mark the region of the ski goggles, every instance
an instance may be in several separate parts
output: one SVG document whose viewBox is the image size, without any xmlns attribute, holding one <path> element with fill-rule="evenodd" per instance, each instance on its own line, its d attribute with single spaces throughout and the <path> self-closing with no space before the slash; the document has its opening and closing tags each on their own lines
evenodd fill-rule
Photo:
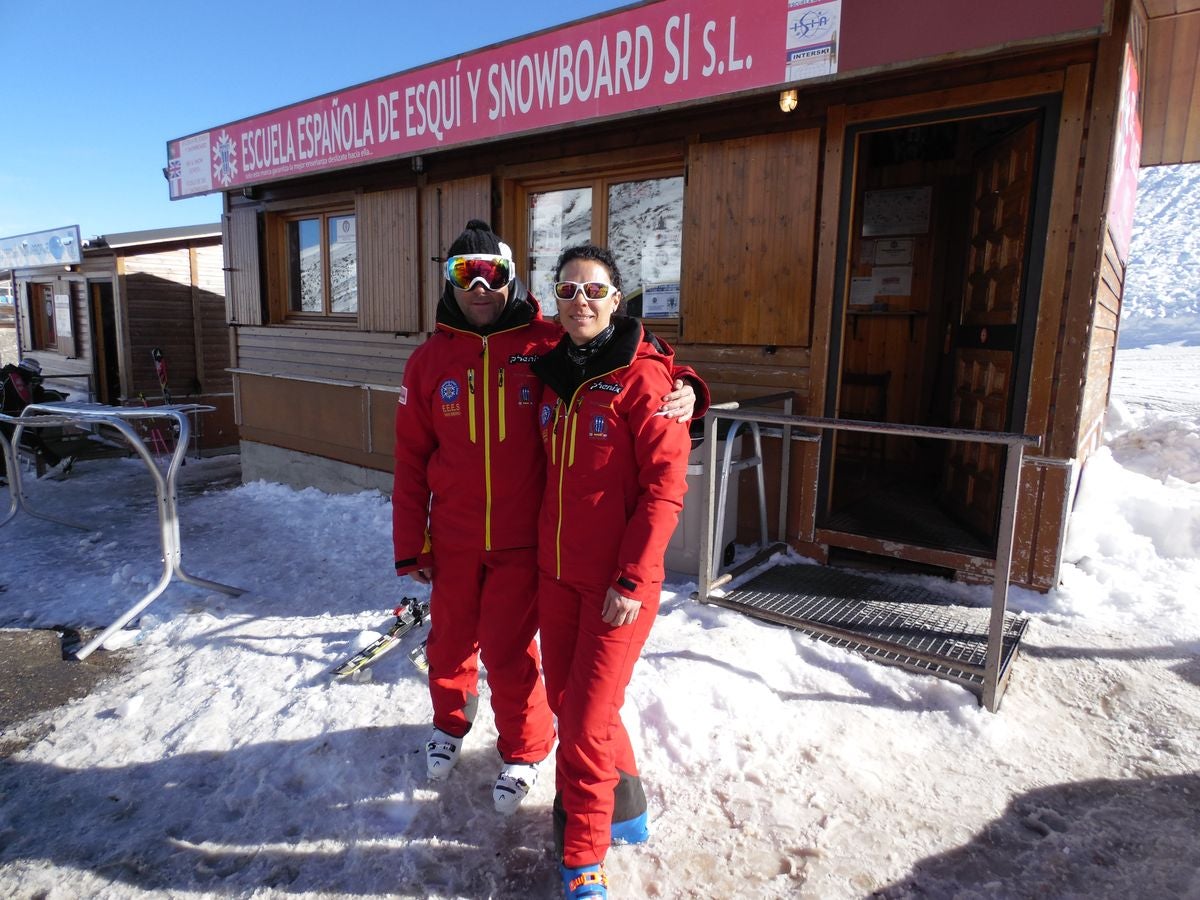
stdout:
<svg viewBox="0 0 1200 900">
<path fill-rule="evenodd" d="M 506 257 L 492 254 L 466 254 L 449 257 L 445 264 L 445 277 L 455 287 L 465 291 L 473 288 L 476 283 L 482 283 L 487 290 L 499 291 L 515 279 L 515 268 L 514 261 Z"/>
<path fill-rule="evenodd" d="M 612 294 L 617 289 L 612 285 L 604 282 L 594 281 L 582 282 L 560 281 L 553 284 L 553 291 L 556 298 L 561 301 L 569 301 L 574 299 L 578 292 L 582 292 L 586 300 L 593 301 L 603 300 Z"/>
</svg>

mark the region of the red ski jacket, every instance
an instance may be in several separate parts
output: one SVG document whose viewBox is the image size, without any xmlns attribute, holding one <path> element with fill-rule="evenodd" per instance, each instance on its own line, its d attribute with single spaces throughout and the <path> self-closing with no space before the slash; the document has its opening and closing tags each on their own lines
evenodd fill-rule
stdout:
<svg viewBox="0 0 1200 900">
<path fill-rule="evenodd" d="M 540 415 L 541 434 L 547 457 L 547 475 L 539 526 L 539 569 L 550 577 L 608 585 L 643 603 L 657 594 L 664 576 L 664 554 L 682 508 L 690 443 L 688 429 L 656 413 L 672 383 L 669 352 L 634 319 L 614 318 L 617 330 L 610 342 L 581 370 L 567 358 L 564 340 L 532 368 L 546 383 Z"/>
<path fill-rule="evenodd" d="M 519 279 L 513 282 L 513 297 L 493 329 L 485 336 L 469 325 L 458 309 L 449 286 L 439 305 L 437 329 L 407 361 L 395 419 L 395 477 L 393 491 L 393 537 L 396 571 L 402 575 L 429 564 L 431 541 L 442 545 L 497 550 L 536 546 L 538 507 L 545 485 L 545 459 L 539 434 L 538 411 L 544 385 L 531 371 L 531 364 L 555 347 L 564 333 L 559 325 L 544 319 L 536 302 Z M 690 367 L 675 368 L 673 377 L 689 378 L 697 394 L 694 416 L 702 416 L 710 401 L 707 387 Z M 658 417 L 686 435 L 689 430 L 674 419 Z M 674 352 L 661 344 L 668 365 Z"/>
<path fill-rule="evenodd" d="M 397 573 L 402 574 L 429 563 L 427 538 L 442 545 L 498 550 L 535 546 L 537 505 L 544 483 L 544 460 L 537 429 L 537 411 L 543 387 L 529 365 L 555 345 L 563 330 L 545 319 L 522 287 L 510 303 L 514 314 L 506 314 L 491 333 L 482 335 L 462 321 L 459 328 L 440 317 L 435 331 L 407 362 L 396 414 L 395 477 L 393 493 L 393 536 Z"/>
</svg>

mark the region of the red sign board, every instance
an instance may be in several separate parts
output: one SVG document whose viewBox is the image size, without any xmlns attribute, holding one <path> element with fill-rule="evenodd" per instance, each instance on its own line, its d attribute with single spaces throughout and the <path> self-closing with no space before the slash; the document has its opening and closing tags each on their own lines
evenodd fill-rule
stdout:
<svg viewBox="0 0 1200 900">
<path fill-rule="evenodd" d="M 1103 27 L 1105 0 L 1008 0 L 1003 4 L 967 4 L 957 0 L 907 0 L 903 5 L 864 0 L 659 0 L 429 65 L 169 142 L 167 171 L 171 197 L 176 199 L 596 120 L 944 55 L 1063 35 L 1096 33 Z"/>
</svg>

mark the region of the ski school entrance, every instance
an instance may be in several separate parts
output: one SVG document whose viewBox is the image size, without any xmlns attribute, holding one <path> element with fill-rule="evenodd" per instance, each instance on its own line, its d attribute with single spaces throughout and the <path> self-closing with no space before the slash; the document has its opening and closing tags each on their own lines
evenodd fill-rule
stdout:
<svg viewBox="0 0 1200 900">
<path fill-rule="evenodd" d="M 338 489 L 390 488 L 394 409 L 407 359 L 433 329 L 447 248 L 469 218 L 487 219 L 514 249 L 519 274 L 545 302 L 558 252 L 586 239 L 613 247 L 626 278 L 631 308 L 706 379 L 718 404 L 785 394 L 795 417 L 834 424 L 761 428 L 761 463 L 743 468 L 734 517 L 742 544 L 761 540 L 757 477 L 783 508 L 770 537 L 824 564 L 851 564 L 1047 590 L 1057 585 L 1066 525 L 1081 468 L 1098 444 L 1108 397 L 1139 164 L 1200 160 L 1200 115 L 1189 102 L 1167 102 L 1195 90 L 1200 11 L 1140 0 L 1022 0 L 982 7 L 937 0 L 888 5 L 861 0 L 783 0 L 746 7 L 731 0 L 653 0 L 170 140 L 165 171 L 172 198 L 223 192 L 227 297 L 244 476 Z M 535 79 L 566 64 L 571 78 Z"/>
<path fill-rule="evenodd" d="M 1049 205 L 1049 189 L 1059 112 L 1057 96 L 1030 103 L 959 111 L 953 118 L 913 119 L 848 128 L 835 299 L 825 416 L 933 427 L 1002 432 L 1023 431 Z M 976 557 L 990 557 L 996 540 L 1005 452 L 1003 446 L 845 431 L 822 447 L 816 538 L 833 550 L 894 554 L 902 546 L 907 559 L 970 572 Z"/>
</svg>

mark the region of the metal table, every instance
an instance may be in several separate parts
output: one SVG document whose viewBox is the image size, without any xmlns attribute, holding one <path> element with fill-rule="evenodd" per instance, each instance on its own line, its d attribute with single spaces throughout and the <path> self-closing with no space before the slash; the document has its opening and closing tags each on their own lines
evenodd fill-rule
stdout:
<svg viewBox="0 0 1200 900">
<path fill-rule="evenodd" d="M 19 447 L 23 430 L 28 427 L 75 426 L 99 425 L 109 427 L 120 433 L 132 450 L 140 456 L 153 478 L 156 490 L 163 561 L 163 572 L 157 584 L 102 632 L 74 653 L 76 659 L 83 660 L 163 593 L 174 576 L 188 583 L 234 596 L 244 593 L 242 589 L 190 575 L 182 567 L 176 479 L 186 453 L 190 431 L 189 415 L 212 411 L 214 407 L 195 404 L 178 404 L 147 407 L 116 407 L 93 403 L 51 402 L 30 404 L 16 417 L 0 414 L 0 420 L 15 426 L 11 442 L 0 433 L 0 450 L 4 453 L 9 473 L 10 509 L 0 526 L 11 520 L 20 508 L 34 516 L 78 528 L 85 527 L 31 509 L 24 495 L 14 447 Z M 178 432 L 175 448 L 164 476 L 143 440 L 130 423 L 138 419 L 168 418 L 176 424 Z"/>
</svg>

